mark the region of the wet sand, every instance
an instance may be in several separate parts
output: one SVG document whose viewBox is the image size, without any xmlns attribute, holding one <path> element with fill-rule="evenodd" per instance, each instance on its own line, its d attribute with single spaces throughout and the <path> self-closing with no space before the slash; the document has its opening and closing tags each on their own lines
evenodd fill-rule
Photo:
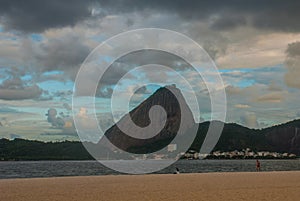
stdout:
<svg viewBox="0 0 300 201">
<path fill-rule="evenodd" d="M 0 201 L 65 201 L 87 201 L 106 200 L 110 201 L 119 200 L 129 200 L 133 201 L 146 200 L 170 200 L 221 201 L 271 201 L 275 200 L 282 201 L 294 201 L 299 200 L 300 194 L 300 171 L 295 171 L 291 172 L 263 172 L 241 173 L 214 173 L 166 175 L 135 175 L 101 176 L 77 177 L 44 178 L 32 179 L 6 179 L 0 180 Z"/>
</svg>

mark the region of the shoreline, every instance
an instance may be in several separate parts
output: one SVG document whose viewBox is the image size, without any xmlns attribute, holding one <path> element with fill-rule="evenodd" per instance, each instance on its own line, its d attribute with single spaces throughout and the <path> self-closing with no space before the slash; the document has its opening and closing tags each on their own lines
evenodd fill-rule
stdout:
<svg viewBox="0 0 300 201">
<path fill-rule="evenodd" d="M 1 191 L 0 200 L 7 200 L 11 201 L 18 200 L 28 201 L 51 200 L 61 200 L 65 201 L 78 200 L 83 200 L 87 201 L 92 200 L 218 200 L 222 201 L 229 200 L 233 201 L 238 200 L 250 201 L 257 200 L 278 200 L 293 201 L 298 199 L 300 195 L 300 171 L 276 171 L 272 172 L 229 172 L 199 173 L 171 174 L 124 175 L 77 176 L 42 178 L 0 179 L 0 186 Z"/>
<path fill-rule="evenodd" d="M 13 178 L 15 177 L 9 178 L 0 178 L 0 181 L 7 180 L 22 180 L 41 179 L 50 179 L 73 178 L 81 178 L 96 177 L 94 178 L 100 177 L 104 177 L 131 176 L 144 176 L 159 175 L 163 176 L 168 175 L 201 175 L 208 174 L 212 175 L 217 174 L 239 174 L 258 173 L 256 174 L 263 173 L 289 173 L 293 172 L 298 173 L 300 174 L 300 170 L 277 170 L 275 171 L 249 171 L 223 172 L 200 172 L 196 173 L 190 172 L 180 172 L 179 174 L 171 173 L 155 173 L 137 174 L 117 173 L 117 174 L 89 175 L 65 175 L 59 176 L 39 177 L 19 177 Z"/>
<path fill-rule="evenodd" d="M 264 160 L 300 160 L 300 156 L 298 156 L 294 158 L 210 158 L 198 159 L 182 158 L 178 160 L 196 160 L 194 161 L 201 160 L 238 160 L 257 160 L 255 159 Z M 40 160 L 0 160 L 0 164 L 2 162 L 27 162 L 52 161 L 98 161 L 94 159 L 57 159 L 42 159 Z M 153 159 L 151 158 L 146 160 L 159 160 L 157 161 L 164 160 L 172 160 L 172 158 L 168 159 Z M 125 161 L 127 160 L 129 161 L 133 159 L 124 159 Z M 103 160 L 107 160 L 105 159 L 100 159 Z M 113 161 L 117 161 L 115 160 L 110 160 Z"/>
</svg>

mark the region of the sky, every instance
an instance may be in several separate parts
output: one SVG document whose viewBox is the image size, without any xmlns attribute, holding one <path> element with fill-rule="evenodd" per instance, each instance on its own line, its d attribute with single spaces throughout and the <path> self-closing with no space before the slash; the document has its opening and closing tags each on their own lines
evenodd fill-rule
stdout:
<svg viewBox="0 0 300 201">
<path fill-rule="evenodd" d="M 128 0 L 107 1 L 103 0 L 74 1 L 62 0 L 30 0 L 22 2 L 14 0 L 3 0 L 0 4 L 0 137 L 12 139 L 17 137 L 47 141 L 52 140 L 78 140 L 73 123 L 73 115 L 89 115 L 90 104 L 81 110 L 72 111 L 72 97 L 75 78 L 81 65 L 90 52 L 102 42 L 122 32 L 142 28 L 155 28 L 168 29 L 184 34 L 200 44 L 213 60 L 218 68 L 224 83 L 223 89 L 227 96 L 227 113 L 226 122 L 233 122 L 252 128 L 263 128 L 300 118 L 300 22 L 300 1 L 260 0 L 244 1 L 232 0 L 224 1 L 168 0 L 164 1 Z M 148 52 L 129 56 L 115 62 L 97 89 L 96 96 L 97 116 L 106 126 L 106 130 L 110 125 L 110 97 L 119 79 L 131 66 L 139 63 L 138 58 L 147 61 L 154 59 L 164 61 L 172 68 L 189 74 L 189 81 L 202 92 L 201 97 L 203 101 L 200 121 L 210 120 L 209 97 L 202 82 L 193 82 L 193 73 L 177 67 L 173 57 Z M 150 68 L 146 73 L 133 73 L 122 85 L 124 93 L 135 91 L 135 95 L 131 99 L 131 107 L 136 106 L 157 89 L 158 85 L 151 85 L 137 90 L 129 86 L 133 79 L 153 81 L 164 76 L 168 78 L 168 84 L 172 83 L 172 75 L 158 73 Z"/>
</svg>

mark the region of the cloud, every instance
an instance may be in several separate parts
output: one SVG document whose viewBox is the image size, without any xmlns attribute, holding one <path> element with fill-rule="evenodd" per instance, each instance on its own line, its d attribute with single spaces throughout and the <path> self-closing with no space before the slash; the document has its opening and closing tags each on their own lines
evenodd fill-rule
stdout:
<svg viewBox="0 0 300 201">
<path fill-rule="evenodd" d="M 67 111 L 71 111 L 72 109 L 72 108 L 68 103 L 64 103 L 63 106 Z"/>
<path fill-rule="evenodd" d="M 271 92 L 273 93 L 266 94 L 261 96 L 256 99 L 256 101 L 261 102 L 266 102 L 279 103 L 283 101 L 284 99 L 284 93 L 278 92 Z"/>
<path fill-rule="evenodd" d="M 23 138 L 19 135 L 15 134 L 10 134 L 10 139 L 12 140 L 18 138 Z"/>
<path fill-rule="evenodd" d="M 146 16 L 158 13 L 166 13 L 176 15 L 185 20 L 192 21 L 198 21 L 200 20 L 209 22 L 211 27 L 218 30 L 226 30 L 247 24 L 259 29 L 274 30 L 292 32 L 299 31 L 300 27 L 298 20 L 300 16 L 298 9 L 300 5 L 299 1 L 293 0 L 288 1 L 274 0 L 271 4 L 267 1 L 254 0 L 250 2 L 245 2 L 236 0 L 222 1 L 213 0 L 209 1 L 202 1 L 192 0 L 187 2 L 183 0 L 167 1 L 154 0 L 150 1 L 146 0 L 120 0 L 114 1 L 96 0 L 86 1 L 76 0 L 71 2 L 66 0 L 40 1 L 30 0 L 25 2 L 21 2 L 14 0 L 5 0 L 2 4 L 0 10 L 2 18 L 2 23 L 9 29 L 15 29 L 27 32 L 40 32 L 50 28 L 57 27 L 72 26 L 83 20 L 98 17 L 102 18 L 109 15 L 117 15 L 131 13 L 142 13 Z M 131 19 L 126 23 L 131 26 L 135 21 Z"/>
<path fill-rule="evenodd" d="M 64 115 L 63 111 L 59 113 L 60 117 L 59 115 L 58 117 L 57 110 L 53 108 L 50 108 L 46 114 L 48 123 L 51 123 L 52 127 L 53 128 L 61 130 L 61 134 L 60 132 L 59 135 L 67 135 L 76 136 L 77 134 L 75 127 L 73 118 L 69 117 L 68 115 Z M 45 133 L 42 135 L 55 135 L 58 133 Z"/>
<path fill-rule="evenodd" d="M 281 87 L 273 81 L 274 82 L 270 82 L 272 83 L 270 84 L 268 89 L 271 91 L 282 91 L 282 87 Z"/>
<path fill-rule="evenodd" d="M 68 28 L 64 29 L 48 31 L 44 34 L 45 39 L 41 41 L 36 42 L 25 36 L 21 35 L 15 36 L 16 40 L 12 43 L 3 43 L 6 41 L 0 39 L 0 54 L 4 53 L 4 59 L 0 59 L 0 70 L 5 69 L 2 74 L 7 75 L 12 77 L 31 76 L 32 82 L 42 82 L 48 80 L 67 81 L 71 79 L 74 80 L 79 67 L 90 52 L 91 48 L 87 43 L 85 36 L 80 33 Z M 57 73 L 44 74 L 48 72 L 55 72 Z M 13 48 L 13 51 L 9 50 Z M 17 67 L 10 67 L 15 66 Z"/>
<path fill-rule="evenodd" d="M 47 113 L 46 115 L 47 117 L 47 121 L 52 124 L 53 127 L 58 128 L 63 128 L 65 124 L 65 122 L 62 118 L 58 117 L 57 116 L 57 110 L 53 108 L 50 108 Z"/>
<path fill-rule="evenodd" d="M 286 51 L 288 56 L 291 57 L 295 57 L 300 55 L 300 42 L 296 42 L 292 43 L 288 45 L 288 49 Z"/>
<path fill-rule="evenodd" d="M 109 87 L 100 87 L 97 89 L 96 96 L 99 97 L 106 98 L 110 98 L 113 92 L 113 88 Z"/>
<path fill-rule="evenodd" d="M 0 107 L 0 113 L 21 113 L 19 111 L 8 107 Z"/>
<path fill-rule="evenodd" d="M 15 0 L 5 0 L 1 2 L 0 13 L 1 21 L 7 29 L 12 29 L 19 30 L 25 32 L 41 32 L 47 29 L 55 27 L 59 27 L 70 26 L 75 25 L 77 22 L 87 18 L 87 17 L 91 16 L 90 5 L 90 1 L 74 0 L 73 1 L 63 0 L 43 1 L 29 0 L 22 2 Z"/>
<path fill-rule="evenodd" d="M 52 93 L 52 96 L 58 98 L 60 98 L 60 100 L 64 100 L 71 96 L 73 93 L 73 91 L 71 90 L 68 90 L 64 91 L 56 91 Z"/>
<path fill-rule="evenodd" d="M 228 32 L 229 29 L 233 29 L 236 25 L 227 25 L 240 20 L 239 12 L 228 12 L 238 8 L 232 1 L 225 5 L 221 2 L 212 5 L 205 3 L 191 2 L 199 10 L 205 10 L 200 14 L 190 5 L 182 6 L 188 3 L 178 1 L 172 2 L 152 3 L 141 1 L 142 2 L 128 1 L 118 1 L 122 6 L 117 5 L 107 2 L 98 1 L 100 4 L 93 4 L 87 3 L 92 11 L 94 8 L 94 17 L 76 23 L 74 27 L 66 26 L 59 26 L 56 28 L 47 29 L 43 34 L 43 40 L 39 42 L 33 42 L 30 38 L 25 40 L 22 35 L 21 39 L 17 36 L 18 40 L 10 45 L 0 44 L 0 48 L 5 47 L 0 53 L 7 51 L 15 53 L 4 58 L 6 59 L 12 57 L 16 61 L 21 60 L 18 65 L 26 65 L 31 66 L 30 72 L 36 74 L 35 79 L 39 81 L 50 79 L 56 79 L 60 81 L 71 78 L 73 80 L 81 63 L 95 45 L 106 38 L 122 31 L 130 29 L 125 25 L 128 17 L 136 24 L 130 28 L 140 28 L 145 26 L 167 28 L 182 32 L 199 42 L 214 60 L 216 58 L 219 68 L 245 67 L 256 67 L 266 65 L 274 65 L 283 62 L 285 56 L 283 48 L 292 41 L 283 40 L 287 35 L 280 37 L 267 34 L 265 37 L 253 37 L 263 33 L 254 29 L 250 30 L 247 26 L 251 25 L 246 14 L 241 19 L 246 18 L 246 24 L 239 22 L 236 28 Z M 105 77 L 104 82 L 112 85 L 122 73 L 118 70 Z M 58 70 L 65 72 L 63 74 L 55 75 L 41 76 L 43 72 L 47 71 Z M 151 18 L 147 18 L 147 12 L 151 12 Z M 188 14 L 188 8 L 192 8 L 190 16 Z M 221 26 L 219 20 L 226 21 Z M 243 8 L 241 13 L 246 12 L 247 9 Z M 249 12 L 253 10 L 254 5 L 252 5 Z M 129 6 L 132 2 L 136 7 Z M 20 46 L 20 42 L 22 47 L 15 49 L 11 49 Z M 208 10 L 203 9 L 202 6 L 206 7 Z M 290 38 L 299 37 L 296 35 Z M 277 40 L 275 45 L 273 40 Z M 280 42 L 280 47 L 276 44 Z M 161 14 L 162 10 L 166 11 Z M 11 59 L 8 63 L 12 63 Z"/>
<path fill-rule="evenodd" d="M 300 74 L 300 42 L 295 42 L 289 44 L 286 51 L 287 59 L 286 57 L 285 65 L 287 69 L 287 73 L 285 75 L 285 81 L 287 85 L 287 86 L 295 88 L 300 88 L 300 82 L 299 78 Z"/>
<path fill-rule="evenodd" d="M 248 29 L 232 31 L 228 36 L 231 40 L 226 49 L 226 54 L 220 55 L 216 60 L 218 67 L 225 68 L 252 68 L 274 66 L 283 63 L 286 57 L 285 51 L 287 44 L 294 42 L 298 38 L 300 37 L 300 34 L 296 33 L 290 34 L 291 33 L 264 32 L 254 32 Z M 249 31 L 250 33 L 245 33 L 245 31 Z"/>
<path fill-rule="evenodd" d="M 36 58 L 42 67 L 42 72 L 56 70 L 62 70 L 67 73 L 74 79 L 75 76 L 81 64 L 90 52 L 90 48 L 86 45 L 84 43 L 82 38 L 75 34 L 67 34 L 63 36 L 58 38 L 52 38 L 46 42 L 41 44 L 40 49 L 36 53 Z"/>
<path fill-rule="evenodd" d="M 144 0 L 121 0 L 113 2 L 105 1 L 100 1 L 101 10 L 107 11 L 107 13 L 114 14 L 137 12 L 151 13 L 152 14 L 156 12 L 161 13 L 169 13 L 176 14 L 187 20 L 206 20 L 210 22 L 212 27 L 216 29 L 228 29 L 243 25 L 247 23 L 258 28 L 271 30 L 290 31 L 300 31 L 300 26 L 297 20 L 300 15 L 297 8 L 299 7 L 299 2 L 295 0 L 286 1 L 274 0 L 271 5 L 268 1 L 263 1 L 256 0 L 249 2 L 245 2 L 236 0 L 222 1 L 213 0 L 211 1 L 200 1 L 194 0 L 186 2 L 182 0 L 168 1 L 164 1 L 154 0 L 150 1 Z"/>
<path fill-rule="evenodd" d="M 250 108 L 250 106 L 246 104 L 236 104 L 235 107 L 238 108 L 242 108 L 240 109 L 245 108 Z"/>
<path fill-rule="evenodd" d="M 230 85 L 229 85 L 225 87 L 226 94 L 233 95 L 237 95 L 241 93 L 242 91 L 242 89 L 241 88 Z"/>
<path fill-rule="evenodd" d="M 42 89 L 35 85 L 28 86 L 24 81 L 17 77 L 12 77 L 14 78 L 9 78 L 3 81 L 1 85 L 0 86 L 0 99 L 7 100 L 15 100 L 34 99 L 40 97 L 40 96 L 42 93 Z"/>
<path fill-rule="evenodd" d="M 248 127 L 251 128 L 258 128 L 259 126 L 259 124 L 256 116 L 255 113 L 251 112 L 246 112 L 240 119 L 242 123 L 243 124 Z"/>
<path fill-rule="evenodd" d="M 75 78 L 77 72 L 82 62 L 90 52 L 90 47 L 84 43 L 87 41 L 77 33 L 69 33 L 69 32 L 61 35 L 53 36 L 40 42 L 34 42 L 29 39 L 24 39 L 23 36 L 18 37 L 14 43 L 6 45 L 0 40 L 0 54 L 14 47 L 14 51 L 9 51 L 9 55 L 2 55 L 5 57 L 0 59 L 0 68 L 2 76 L 7 77 L 15 77 L 30 76 L 31 83 L 38 82 L 42 82 L 48 80 L 67 81 Z M 55 74 L 45 74 L 45 72 L 58 72 Z"/>
<path fill-rule="evenodd" d="M 135 91 L 135 94 L 150 94 L 151 93 L 147 88 L 146 86 L 143 86 L 139 88 Z"/>
</svg>

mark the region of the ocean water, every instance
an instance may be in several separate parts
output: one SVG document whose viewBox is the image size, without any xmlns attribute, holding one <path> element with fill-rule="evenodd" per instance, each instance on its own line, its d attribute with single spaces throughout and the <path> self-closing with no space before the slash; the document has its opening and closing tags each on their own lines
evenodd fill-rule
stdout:
<svg viewBox="0 0 300 201">
<path fill-rule="evenodd" d="M 0 179 L 9 178 L 26 178 L 47 177 L 70 176 L 80 176 L 103 175 L 113 175 L 122 174 L 106 167 L 95 161 L 4 161 L 0 163 Z M 193 173 L 216 172 L 250 172 L 255 171 L 255 160 L 179 160 L 174 164 L 154 174 L 165 173 L 172 174 L 177 166 L 181 173 Z M 287 171 L 300 170 L 300 159 L 295 160 L 261 160 L 262 171 Z M 111 163 L 115 163 L 118 161 L 111 161 Z M 121 162 L 126 164 L 126 160 Z"/>
</svg>

